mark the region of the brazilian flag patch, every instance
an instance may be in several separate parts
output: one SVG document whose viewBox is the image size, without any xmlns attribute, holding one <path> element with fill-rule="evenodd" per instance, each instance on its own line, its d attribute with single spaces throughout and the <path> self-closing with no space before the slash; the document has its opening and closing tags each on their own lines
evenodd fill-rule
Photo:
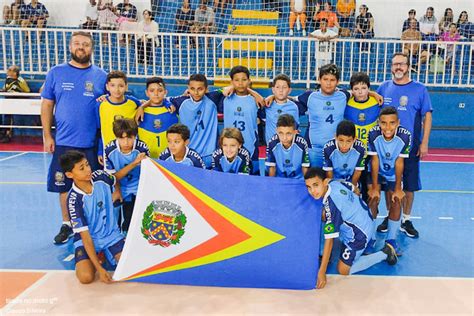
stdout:
<svg viewBox="0 0 474 316">
<path fill-rule="evenodd" d="M 335 230 L 334 224 L 332 223 L 328 223 L 330 224 L 326 224 L 324 228 L 324 233 L 327 234 L 333 233 Z"/>
</svg>

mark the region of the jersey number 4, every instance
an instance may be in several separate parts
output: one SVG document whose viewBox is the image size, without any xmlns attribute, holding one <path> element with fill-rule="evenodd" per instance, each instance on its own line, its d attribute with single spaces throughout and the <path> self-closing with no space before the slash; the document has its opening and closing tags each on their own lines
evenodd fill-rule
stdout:
<svg viewBox="0 0 474 316">
<path fill-rule="evenodd" d="M 333 114 L 330 114 L 326 119 L 325 121 L 330 123 L 331 124 L 335 123 L 334 122 Z"/>
<path fill-rule="evenodd" d="M 243 121 L 234 121 L 233 124 L 233 126 L 237 128 L 241 131 L 245 131 L 245 122 Z"/>
</svg>

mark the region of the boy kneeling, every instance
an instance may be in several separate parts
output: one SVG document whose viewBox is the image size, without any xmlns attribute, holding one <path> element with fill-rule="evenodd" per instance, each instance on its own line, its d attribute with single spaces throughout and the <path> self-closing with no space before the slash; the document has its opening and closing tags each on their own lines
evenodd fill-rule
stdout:
<svg viewBox="0 0 474 316">
<path fill-rule="evenodd" d="M 117 216 L 114 212 L 112 190 L 116 178 L 101 170 L 93 172 L 83 152 L 72 150 L 67 152 L 60 157 L 60 164 L 67 177 L 73 180 L 73 184 L 67 198 L 67 205 L 73 229 L 76 267 L 76 275 L 80 282 L 84 284 L 92 283 L 98 270 L 100 281 L 111 284 L 112 279 L 108 272 L 101 265 L 97 253 L 103 251 L 107 259 L 112 264 L 116 264 L 120 258 L 124 243 L 124 238 L 119 229 Z"/>
</svg>

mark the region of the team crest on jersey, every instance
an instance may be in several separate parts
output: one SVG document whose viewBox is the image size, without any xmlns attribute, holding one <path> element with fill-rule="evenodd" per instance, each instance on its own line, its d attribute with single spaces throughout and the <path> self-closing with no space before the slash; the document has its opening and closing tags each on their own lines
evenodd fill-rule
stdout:
<svg viewBox="0 0 474 316">
<path fill-rule="evenodd" d="M 123 115 L 115 115 L 114 117 L 114 121 L 124 119 Z"/>
<path fill-rule="evenodd" d="M 155 200 L 148 205 L 143 215 L 141 231 L 144 238 L 152 245 L 159 245 L 162 247 L 168 247 L 171 245 L 179 244 L 181 238 L 185 232 L 185 227 L 187 219 L 180 206 L 174 203 L 167 201 L 157 201 Z"/>
<path fill-rule="evenodd" d="M 387 151 L 385 155 L 388 160 L 390 157 L 391 156 L 389 152 L 388 153 Z"/>
<path fill-rule="evenodd" d="M 365 113 L 359 113 L 358 117 L 358 121 L 363 122 L 367 121 L 366 120 L 366 116 Z"/>
<path fill-rule="evenodd" d="M 349 164 L 345 163 L 343 165 L 343 169 L 347 169 L 348 165 Z"/>
<path fill-rule="evenodd" d="M 154 128 L 159 129 L 162 127 L 162 123 L 160 119 L 156 119 L 152 122 L 154 123 Z"/>
<path fill-rule="evenodd" d="M 331 101 L 327 101 L 326 104 L 327 106 L 331 106 Z"/>
<path fill-rule="evenodd" d="M 65 178 L 64 173 L 58 171 L 58 172 L 55 173 L 55 185 L 60 186 L 66 185 L 65 184 L 64 182 Z"/>
<path fill-rule="evenodd" d="M 399 100 L 399 106 L 402 107 L 406 107 L 408 104 L 408 97 L 406 96 L 401 96 Z"/>
<path fill-rule="evenodd" d="M 85 90 L 88 92 L 93 92 L 93 88 L 94 88 L 93 82 L 90 81 L 86 81 L 85 84 Z"/>
<path fill-rule="evenodd" d="M 281 108 L 280 110 L 279 108 L 277 111 L 278 114 L 281 114 L 282 112 Z"/>
<path fill-rule="evenodd" d="M 197 113 L 197 115 L 201 115 L 202 113 L 202 111 L 200 109 Z"/>
<path fill-rule="evenodd" d="M 341 194 L 346 195 L 347 195 L 347 191 L 342 189 L 340 191 Z"/>
<path fill-rule="evenodd" d="M 237 111 L 240 112 L 242 111 L 242 108 L 241 107 L 237 107 Z"/>
</svg>

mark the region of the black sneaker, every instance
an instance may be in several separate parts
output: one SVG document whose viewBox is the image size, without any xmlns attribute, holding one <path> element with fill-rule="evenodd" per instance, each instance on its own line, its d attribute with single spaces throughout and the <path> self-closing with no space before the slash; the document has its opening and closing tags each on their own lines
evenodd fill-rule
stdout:
<svg viewBox="0 0 474 316">
<path fill-rule="evenodd" d="M 69 238 L 73 236 L 73 231 L 71 227 L 65 224 L 64 223 L 61 227 L 60 231 L 54 238 L 54 243 L 57 244 L 62 244 L 66 243 L 69 239 Z"/>
<path fill-rule="evenodd" d="M 382 249 L 381 251 L 388 255 L 386 260 L 389 265 L 394 265 L 397 263 L 398 259 L 395 248 L 389 243 L 385 243 L 385 245 Z"/>
<path fill-rule="evenodd" d="M 404 232 L 407 236 L 413 238 L 417 238 L 419 237 L 419 233 L 418 232 L 414 227 L 411 221 L 410 220 L 406 220 L 404 223 L 403 221 L 400 227 L 400 231 Z"/>
<path fill-rule="evenodd" d="M 383 221 L 377 228 L 377 232 L 381 232 L 384 233 L 388 231 L 388 217 L 389 216 L 385 217 Z"/>
</svg>

